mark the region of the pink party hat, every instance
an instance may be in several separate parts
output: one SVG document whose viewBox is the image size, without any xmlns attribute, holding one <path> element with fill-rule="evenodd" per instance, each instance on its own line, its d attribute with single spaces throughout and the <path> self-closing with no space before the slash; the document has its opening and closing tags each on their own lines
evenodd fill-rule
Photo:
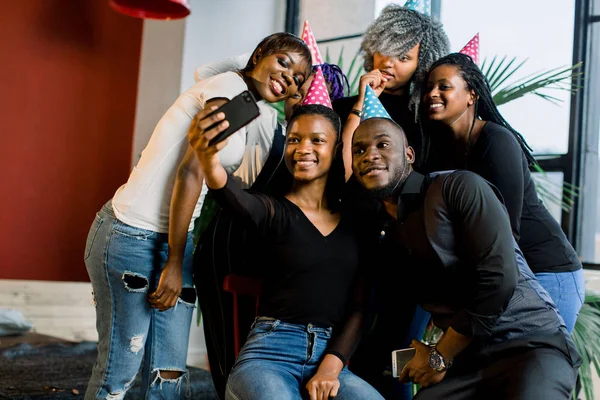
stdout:
<svg viewBox="0 0 600 400">
<path fill-rule="evenodd" d="M 319 65 L 323 64 L 323 63 L 318 47 L 317 43 L 312 32 L 312 30 L 307 20 L 305 20 L 303 29 L 301 37 L 306 44 L 309 48 L 311 52 L 313 65 Z"/>
<path fill-rule="evenodd" d="M 479 33 L 478 33 L 458 52 L 467 55 L 469 55 L 477 65 L 479 62 Z"/>
<path fill-rule="evenodd" d="M 321 67 L 319 66 L 316 71 L 313 79 L 305 97 L 301 105 L 318 104 L 323 105 L 332 108 L 332 105 Z"/>
<path fill-rule="evenodd" d="M 407 0 L 403 7 L 413 10 L 428 16 L 431 16 L 431 0 Z"/>
</svg>

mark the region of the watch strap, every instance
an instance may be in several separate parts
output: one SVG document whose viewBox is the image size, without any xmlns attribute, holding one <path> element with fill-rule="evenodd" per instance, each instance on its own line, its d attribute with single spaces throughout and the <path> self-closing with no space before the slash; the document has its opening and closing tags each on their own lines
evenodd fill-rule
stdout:
<svg viewBox="0 0 600 400">
<path fill-rule="evenodd" d="M 362 110 L 354 109 L 353 108 L 350 112 L 350 113 L 355 115 L 359 117 L 360 118 L 361 118 L 363 113 Z"/>
<path fill-rule="evenodd" d="M 446 360 L 444 356 L 438 351 L 436 346 L 432 345 L 431 347 L 430 345 L 430 357 L 432 356 L 439 360 L 440 364 L 439 366 L 434 366 L 431 362 L 431 357 L 430 360 L 430 366 L 435 370 L 438 372 L 443 372 L 450 368 L 452 366 L 453 360 Z"/>
</svg>

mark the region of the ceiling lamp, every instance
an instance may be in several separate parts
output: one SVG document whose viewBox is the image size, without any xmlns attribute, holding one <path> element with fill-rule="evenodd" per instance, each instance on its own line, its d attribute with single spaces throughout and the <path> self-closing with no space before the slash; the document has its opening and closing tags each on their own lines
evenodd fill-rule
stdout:
<svg viewBox="0 0 600 400">
<path fill-rule="evenodd" d="M 187 0 L 109 0 L 109 5 L 115 10 L 123 14 L 133 17 L 147 19 L 156 19 L 161 20 L 180 19 L 189 15 L 191 10 Z"/>
</svg>

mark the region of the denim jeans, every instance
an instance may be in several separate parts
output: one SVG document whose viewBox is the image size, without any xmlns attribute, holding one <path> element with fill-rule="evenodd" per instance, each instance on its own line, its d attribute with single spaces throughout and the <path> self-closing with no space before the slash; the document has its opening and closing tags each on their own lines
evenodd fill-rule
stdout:
<svg viewBox="0 0 600 400">
<path fill-rule="evenodd" d="M 229 377 L 226 390 L 226 400 L 267 400 L 272 399 L 283 400 L 308 398 L 305 386 L 317 371 L 331 337 L 332 329 L 316 327 L 311 324 L 305 325 L 292 324 L 266 317 L 258 317 L 254 323 Z M 339 375 L 340 387 L 338 394 L 335 398 L 339 400 L 355 399 L 357 400 L 384 399 L 375 389 L 344 367 Z"/>
<path fill-rule="evenodd" d="M 155 290 L 163 266 L 167 258 L 168 244 L 167 235 L 130 226 L 116 219 L 109 201 L 97 215 L 88 235 L 84 259 L 92 284 L 96 306 L 96 324 L 99 337 L 98 354 L 86 392 L 85 399 L 122 399 L 132 384 L 142 365 L 142 396 L 147 399 L 180 399 L 184 392 L 181 388 L 182 382 L 187 379 L 186 363 L 190 324 L 195 303 L 192 275 L 192 261 L 193 241 L 189 234 L 183 264 L 183 290 L 175 307 L 163 312 L 151 308 L 147 296 Z M 182 374 L 176 379 L 166 379 L 161 376 L 161 371 L 174 371 Z"/>
<path fill-rule="evenodd" d="M 572 272 L 550 273 L 536 273 L 535 275 L 540 283 L 550 295 L 565 323 L 568 332 L 572 333 L 580 310 L 585 300 L 585 285 L 583 269 Z"/>
</svg>

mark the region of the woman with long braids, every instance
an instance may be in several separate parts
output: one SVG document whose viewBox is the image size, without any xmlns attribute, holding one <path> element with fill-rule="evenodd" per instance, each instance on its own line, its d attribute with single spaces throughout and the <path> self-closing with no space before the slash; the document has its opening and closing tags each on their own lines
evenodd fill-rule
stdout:
<svg viewBox="0 0 600 400">
<path fill-rule="evenodd" d="M 498 188 L 502 194 L 509 216 L 513 233 L 531 269 L 555 302 L 569 332 L 573 330 L 580 309 L 584 300 L 584 280 L 581 261 L 558 224 L 538 197 L 529 167 L 536 163 L 524 138 L 500 114 L 493 100 L 489 84 L 481 71 L 469 56 L 455 52 L 433 63 L 429 73 L 423 100 L 423 113 L 426 138 L 430 143 L 431 151 L 427 161 L 427 170 L 467 169 L 479 174 Z"/>
</svg>

